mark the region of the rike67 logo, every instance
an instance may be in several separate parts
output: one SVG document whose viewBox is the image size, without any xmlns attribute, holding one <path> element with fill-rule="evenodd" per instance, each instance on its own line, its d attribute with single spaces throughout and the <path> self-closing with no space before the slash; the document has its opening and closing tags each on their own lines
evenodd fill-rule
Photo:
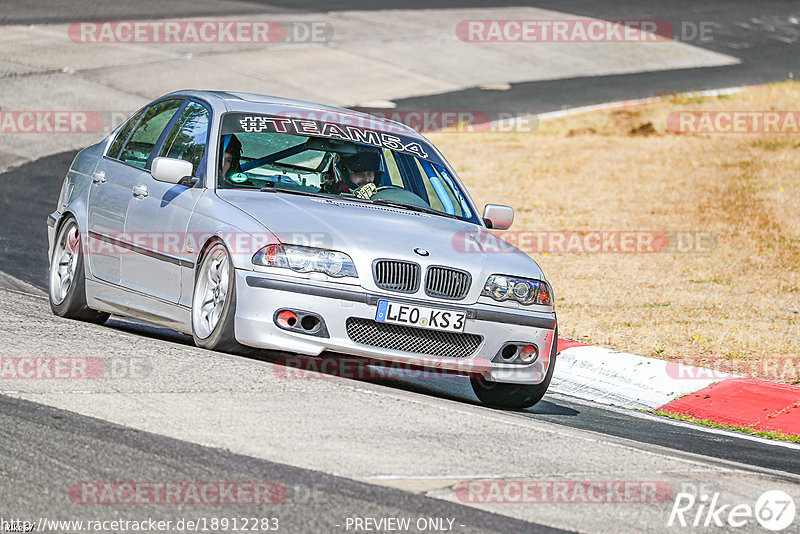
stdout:
<svg viewBox="0 0 800 534">
<path fill-rule="evenodd" d="M 720 497 L 720 493 L 716 492 L 711 495 L 703 491 L 699 497 L 694 493 L 681 492 L 677 493 L 667 524 L 668 527 L 721 527 L 727 530 L 752 525 L 754 519 L 762 527 L 770 531 L 781 531 L 793 524 L 796 514 L 796 506 L 792 497 L 782 490 L 769 490 L 762 494 L 756 501 L 754 506 L 748 503 L 734 503 L 724 502 Z"/>
</svg>

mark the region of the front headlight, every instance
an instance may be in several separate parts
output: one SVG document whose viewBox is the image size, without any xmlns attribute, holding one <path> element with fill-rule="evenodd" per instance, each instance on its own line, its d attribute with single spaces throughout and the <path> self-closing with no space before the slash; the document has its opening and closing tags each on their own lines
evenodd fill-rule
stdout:
<svg viewBox="0 0 800 534">
<path fill-rule="evenodd" d="M 252 264 L 271 267 L 287 268 L 297 272 L 305 273 L 312 272 L 320 272 L 332 277 L 357 277 L 357 271 L 351 258 L 346 253 L 331 250 L 292 245 L 272 244 L 261 249 L 252 257 Z"/>
<path fill-rule="evenodd" d="M 488 278 L 481 294 L 492 298 L 497 301 L 513 300 L 521 304 L 526 305 L 536 304 L 550 306 L 552 305 L 553 301 L 552 291 L 547 283 L 543 281 L 526 279 L 503 275 L 493 275 Z"/>
</svg>

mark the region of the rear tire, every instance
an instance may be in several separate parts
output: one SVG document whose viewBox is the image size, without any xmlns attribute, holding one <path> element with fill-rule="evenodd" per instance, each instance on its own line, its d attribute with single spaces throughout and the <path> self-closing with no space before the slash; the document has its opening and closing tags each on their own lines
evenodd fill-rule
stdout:
<svg viewBox="0 0 800 534">
<path fill-rule="evenodd" d="M 48 291 L 51 310 L 56 315 L 66 318 L 102 324 L 109 318 L 109 314 L 91 309 L 87 304 L 85 286 L 85 272 L 80 234 L 76 220 L 69 215 L 58 228 L 52 255 L 50 259 Z"/>
<path fill-rule="evenodd" d="M 243 352 L 247 349 L 235 340 L 234 325 L 236 302 L 235 271 L 228 250 L 222 242 L 218 240 L 211 243 L 204 252 L 196 273 L 192 304 L 192 335 L 197 346 L 217 351 L 228 352 Z"/>
<path fill-rule="evenodd" d="M 480 373 L 471 375 L 471 384 L 474 391 L 479 400 L 488 406 L 495 408 L 515 410 L 519 410 L 531 407 L 538 403 L 544 396 L 550 384 L 556 361 L 558 331 L 556 327 L 550 355 L 550 362 L 545 379 L 542 383 L 535 385 L 503 383 L 487 381 Z"/>
</svg>

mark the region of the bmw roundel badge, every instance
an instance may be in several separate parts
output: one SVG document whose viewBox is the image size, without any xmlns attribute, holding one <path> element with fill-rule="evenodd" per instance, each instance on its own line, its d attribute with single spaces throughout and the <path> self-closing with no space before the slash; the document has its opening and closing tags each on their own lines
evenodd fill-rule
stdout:
<svg viewBox="0 0 800 534">
<path fill-rule="evenodd" d="M 414 252 L 419 255 L 425 257 L 425 256 L 429 256 L 430 253 L 426 249 L 420 248 L 419 247 L 414 249 Z"/>
</svg>

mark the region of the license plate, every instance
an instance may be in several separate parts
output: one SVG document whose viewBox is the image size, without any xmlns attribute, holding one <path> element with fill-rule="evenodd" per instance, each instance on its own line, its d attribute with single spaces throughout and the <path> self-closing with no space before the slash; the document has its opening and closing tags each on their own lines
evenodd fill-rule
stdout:
<svg viewBox="0 0 800 534">
<path fill-rule="evenodd" d="M 467 313 L 450 310 L 444 310 L 391 302 L 379 299 L 375 319 L 379 322 L 389 323 L 443 331 L 463 332 Z"/>
</svg>

